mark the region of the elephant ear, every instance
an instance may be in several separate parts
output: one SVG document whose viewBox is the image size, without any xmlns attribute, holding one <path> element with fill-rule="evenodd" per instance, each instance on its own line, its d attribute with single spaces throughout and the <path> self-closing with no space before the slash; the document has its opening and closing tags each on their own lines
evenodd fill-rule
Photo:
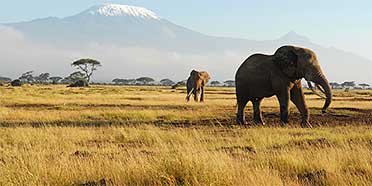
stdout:
<svg viewBox="0 0 372 186">
<path fill-rule="evenodd" d="M 297 67 L 298 60 L 298 56 L 296 53 L 294 48 L 290 46 L 285 46 L 280 48 L 275 52 L 273 60 L 279 67 L 281 69 L 289 76 L 291 77 L 293 76 L 295 72 L 294 72 Z"/>
<path fill-rule="evenodd" d="M 210 78 L 209 74 L 205 71 L 201 71 L 203 72 L 199 72 L 199 74 L 198 74 L 200 79 L 205 80 L 203 81 L 208 81 Z"/>
<path fill-rule="evenodd" d="M 204 77 L 207 83 L 211 78 L 210 76 L 206 71 L 205 73 L 205 77 Z"/>
<path fill-rule="evenodd" d="M 284 46 L 280 48 L 275 52 L 273 61 L 281 66 L 285 67 L 286 66 L 291 66 L 296 65 L 298 58 L 298 57 L 294 50 L 295 50 L 293 47 L 289 46 Z"/>
</svg>

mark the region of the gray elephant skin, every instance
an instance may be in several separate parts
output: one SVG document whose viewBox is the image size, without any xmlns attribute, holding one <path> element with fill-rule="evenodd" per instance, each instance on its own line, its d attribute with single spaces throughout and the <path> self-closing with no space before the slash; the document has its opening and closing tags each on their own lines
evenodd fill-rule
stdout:
<svg viewBox="0 0 372 186">
<path fill-rule="evenodd" d="M 332 92 L 328 81 L 326 77 L 323 73 L 315 53 L 309 49 L 295 46 L 282 46 L 272 55 L 258 54 L 254 54 L 248 57 L 238 69 L 235 76 L 237 103 L 238 107 L 236 120 L 238 124 L 246 124 L 244 113 L 245 106 L 250 100 L 253 105 L 253 118 L 256 124 L 264 124 L 261 112 L 260 105 L 263 99 L 269 97 L 276 96 L 279 102 L 280 108 L 280 120 L 283 125 L 288 124 L 289 101 L 293 102 L 301 114 L 301 127 L 312 127 L 309 121 L 309 112 L 306 104 L 301 82 L 302 77 L 309 82 L 313 82 L 325 95 L 325 102 L 321 112 L 325 113 L 331 102 L 332 98 Z"/>
</svg>

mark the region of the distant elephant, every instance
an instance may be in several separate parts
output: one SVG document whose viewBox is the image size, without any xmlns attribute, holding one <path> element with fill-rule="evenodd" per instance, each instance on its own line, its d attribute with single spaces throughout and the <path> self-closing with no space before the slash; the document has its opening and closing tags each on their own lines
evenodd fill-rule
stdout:
<svg viewBox="0 0 372 186">
<path fill-rule="evenodd" d="M 210 78 L 209 74 L 205 71 L 201 71 L 199 72 L 195 70 L 192 70 L 190 74 L 190 76 L 187 80 L 186 87 L 187 85 L 187 93 L 186 100 L 189 101 L 192 94 L 194 95 L 194 100 L 197 101 L 198 101 L 198 95 L 201 91 L 200 102 L 202 102 L 204 101 L 204 87 L 208 82 Z"/>
<path fill-rule="evenodd" d="M 332 92 L 328 81 L 323 73 L 318 61 L 315 53 L 309 49 L 292 46 L 283 46 L 276 50 L 275 55 L 254 54 L 244 61 L 237 71 L 235 76 L 237 104 L 238 104 L 237 119 L 237 124 L 245 124 L 244 108 L 249 101 L 253 102 L 254 118 L 255 123 L 264 125 L 260 108 L 261 101 L 266 97 L 276 96 L 279 101 L 280 107 L 280 119 L 282 124 L 288 124 L 289 100 L 294 103 L 301 114 L 302 119 L 301 124 L 302 127 L 312 127 L 309 121 L 309 112 L 305 100 L 302 88 L 301 81 L 304 77 L 308 82 L 310 86 L 312 81 L 325 94 L 325 103 L 321 111 L 325 113 L 331 102 L 332 98 Z M 309 87 L 314 91 L 313 87 Z"/>
</svg>

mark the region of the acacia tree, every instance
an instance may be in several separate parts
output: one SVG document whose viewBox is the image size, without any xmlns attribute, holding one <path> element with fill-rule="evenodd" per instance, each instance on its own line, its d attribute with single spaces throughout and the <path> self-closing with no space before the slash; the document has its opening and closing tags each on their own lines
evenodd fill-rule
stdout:
<svg viewBox="0 0 372 186">
<path fill-rule="evenodd" d="M 18 79 L 23 82 L 31 83 L 35 82 L 35 79 L 33 75 L 33 71 L 29 71 L 24 73 L 18 78 Z"/>
<path fill-rule="evenodd" d="M 341 86 L 345 88 L 351 88 L 356 86 L 356 85 L 354 81 L 346 81 L 342 83 Z"/>
<path fill-rule="evenodd" d="M 211 84 L 211 86 L 219 86 L 221 83 L 218 81 L 213 81 L 209 84 Z"/>
<path fill-rule="evenodd" d="M 52 83 L 53 84 L 58 84 L 60 81 L 61 80 L 64 78 L 57 76 L 53 76 L 55 77 L 50 77 L 49 79 Z"/>
<path fill-rule="evenodd" d="M 79 71 L 77 71 L 70 74 L 70 75 L 64 78 L 61 82 L 64 83 L 73 83 L 77 81 L 78 80 L 84 79 L 85 81 L 85 74 Z"/>
<path fill-rule="evenodd" d="M 73 62 L 71 65 L 77 68 L 77 69 L 82 71 L 85 75 L 85 77 L 88 83 L 89 83 L 93 74 L 93 72 L 97 70 L 97 66 L 98 67 L 102 66 L 100 62 L 96 60 L 87 58 L 85 59 L 81 59 Z"/>
<path fill-rule="evenodd" d="M 367 87 L 371 86 L 370 85 L 365 83 L 362 83 L 358 85 L 360 86 L 364 89 Z"/>
<path fill-rule="evenodd" d="M 233 80 L 228 80 L 224 82 L 225 85 L 229 87 L 234 87 L 235 85 L 235 81 Z"/>
<path fill-rule="evenodd" d="M 329 83 L 332 89 L 335 89 L 340 87 L 342 85 L 336 82 L 332 82 L 330 83 Z"/>
<path fill-rule="evenodd" d="M 135 80 L 138 82 L 139 82 L 144 85 L 148 85 L 150 83 L 156 81 L 152 78 L 148 77 L 141 77 Z"/>
<path fill-rule="evenodd" d="M 175 82 L 169 79 L 163 79 L 160 81 L 161 85 L 166 86 L 171 86 L 175 84 Z"/>
<path fill-rule="evenodd" d="M 118 85 L 123 84 L 124 80 L 125 79 L 116 78 L 112 80 L 112 82 Z"/>
<path fill-rule="evenodd" d="M 112 82 L 118 85 L 131 85 L 135 84 L 136 80 L 134 79 L 123 79 L 117 78 L 113 80 L 112 81 Z"/>
<path fill-rule="evenodd" d="M 38 76 L 34 77 L 35 81 L 38 83 L 48 83 L 48 82 L 50 75 L 49 73 L 42 73 Z"/>
</svg>

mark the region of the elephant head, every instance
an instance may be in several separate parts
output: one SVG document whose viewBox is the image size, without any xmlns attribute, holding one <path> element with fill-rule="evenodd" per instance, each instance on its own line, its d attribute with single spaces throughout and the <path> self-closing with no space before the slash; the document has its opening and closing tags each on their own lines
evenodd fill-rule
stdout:
<svg viewBox="0 0 372 186">
<path fill-rule="evenodd" d="M 318 61 L 315 53 L 309 49 L 291 46 L 282 46 L 277 50 L 273 56 L 273 60 L 287 77 L 294 80 L 299 79 L 305 78 L 306 81 L 308 81 L 309 87 L 315 92 L 314 88 L 312 87 L 310 82 L 314 82 L 317 87 L 322 87 L 318 89 L 325 93 L 325 103 L 322 109 L 322 112 L 325 113 L 331 102 L 332 98 L 332 94 L 331 89 L 329 83 L 327 79 L 323 73 Z"/>
</svg>

